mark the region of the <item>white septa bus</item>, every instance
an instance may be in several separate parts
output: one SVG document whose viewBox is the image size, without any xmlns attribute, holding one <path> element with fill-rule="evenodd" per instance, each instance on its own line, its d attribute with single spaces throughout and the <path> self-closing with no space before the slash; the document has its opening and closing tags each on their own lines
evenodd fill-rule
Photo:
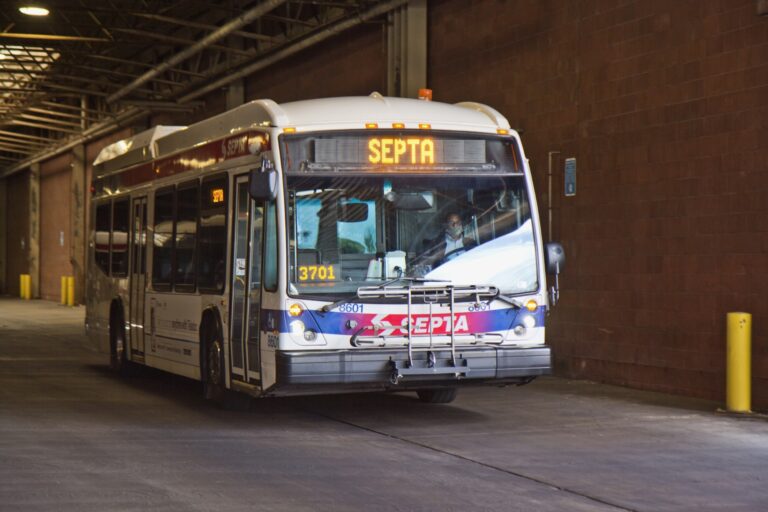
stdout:
<svg viewBox="0 0 768 512">
<path fill-rule="evenodd" d="M 495 109 L 474 102 L 449 105 L 426 101 L 383 97 L 375 93 L 368 97 L 333 98 L 277 104 L 269 100 L 254 101 L 189 127 L 157 127 L 106 147 L 94 162 L 93 199 L 87 296 L 86 328 L 92 343 L 109 355 L 112 367 L 123 372 L 139 363 L 203 381 L 207 397 L 221 401 L 228 389 L 264 396 L 360 391 L 416 391 L 424 402 L 451 402 L 459 386 L 522 384 L 551 371 L 550 350 L 545 343 L 545 317 L 551 301 L 546 284 L 547 269 L 557 272 L 563 263 L 562 247 L 543 243 L 529 166 L 518 135 Z"/>
</svg>

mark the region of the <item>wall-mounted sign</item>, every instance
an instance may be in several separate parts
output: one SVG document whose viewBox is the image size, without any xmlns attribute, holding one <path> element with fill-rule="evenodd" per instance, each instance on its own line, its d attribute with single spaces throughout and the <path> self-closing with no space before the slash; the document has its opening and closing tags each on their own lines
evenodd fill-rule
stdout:
<svg viewBox="0 0 768 512">
<path fill-rule="evenodd" d="M 577 165 L 576 158 L 567 158 L 565 161 L 565 174 L 564 178 L 565 192 L 565 196 L 576 196 L 576 175 Z"/>
</svg>

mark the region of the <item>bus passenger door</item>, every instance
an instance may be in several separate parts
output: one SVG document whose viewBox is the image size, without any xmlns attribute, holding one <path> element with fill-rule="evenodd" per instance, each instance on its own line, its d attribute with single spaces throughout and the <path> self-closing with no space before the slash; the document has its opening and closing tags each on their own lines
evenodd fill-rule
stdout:
<svg viewBox="0 0 768 512">
<path fill-rule="evenodd" d="M 129 317 L 131 354 L 144 354 L 144 309 L 146 278 L 147 202 L 146 196 L 133 199 L 131 210 L 131 226 L 129 254 L 131 259 L 130 264 L 129 289 Z"/>
<path fill-rule="evenodd" d="M 262 217 L 261 208 L 255 207 L 250 197 L 248 175 L 235 178 L 235 200 L 234 209 L 231 286 L 232 293 L 231 302 L 230 336 L 231 356 L 231 371 L 233 379 L 257 384 L 260 380 L 260 366 L 258 344 L 259 333 L 261 261 Z"/>
</svg>

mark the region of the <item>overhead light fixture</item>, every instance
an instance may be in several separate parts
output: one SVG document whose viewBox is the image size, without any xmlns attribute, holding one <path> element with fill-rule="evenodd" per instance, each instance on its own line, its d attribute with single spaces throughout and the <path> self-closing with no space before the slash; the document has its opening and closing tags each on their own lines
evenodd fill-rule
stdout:
<svg viewBox="0 0 768 512">
<path fill-rule="evenodd" d="M 32 6 L 23 6 L 19 8 L 20 12 L 26 15 L 33 16 L 46 16 L 49 14 L 49 10 L 43 7 L 31 5 Z"/>
</svg>

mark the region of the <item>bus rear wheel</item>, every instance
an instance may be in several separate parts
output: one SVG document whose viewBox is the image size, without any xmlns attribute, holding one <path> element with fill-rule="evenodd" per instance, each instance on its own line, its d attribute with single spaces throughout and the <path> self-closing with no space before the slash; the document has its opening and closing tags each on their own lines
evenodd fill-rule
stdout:
<svg viewBox="0 0 768 512">
<path fill-rule="evenodd" d="M 452 402 L 456 398 L 458 389 L 454 387 L 455 388 L 444 388 L 426 389 L 418 390 L 417 393 L 418 397 L 422 402 L 436 404 L 443 404 Z"/>
<path fill-rule="evenodd" d="M 131 375 L 131 367 L 132 363 L 128 360 L 127 355 L 125 329 L 122 314 L 115 309 L 111 315 L 110 326 L 110 369 L 121 376 L 125 377 Z"/>
</svg>

